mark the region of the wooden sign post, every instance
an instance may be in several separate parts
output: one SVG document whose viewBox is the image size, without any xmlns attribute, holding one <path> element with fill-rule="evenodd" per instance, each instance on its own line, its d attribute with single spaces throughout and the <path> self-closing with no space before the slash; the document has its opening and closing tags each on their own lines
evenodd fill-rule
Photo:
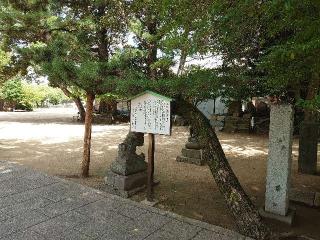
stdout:
<svg viewBox="0 0 320 240">
<path fill-rule="evenodd" d="M 153 200 L 153 194 L 154 176 L 154 161 L 155 147 L 155 143 L 154 139 L 155 137 L 153 133 L 149 133 L 148 136 L 148 144 L 149 142 L 148 151 L 148 173 L 147 192 L 147 200 L 150 202 L 154 201 Z"/>
<path fill-rule="evenodd" d="M 147 193 L 147 199 L 149 202 L 153 202 L 153 188 L 154 182 L 153 178 L 154 174 L 155 143 L 155 134 L 167 135 L 171 135 L 171 103 L 172 99 L 158 94 L 150 91 L 146 91 L 136 96 L 131 99 L 130 127 L 132 132 L 137 132 L 148 133 L 148 140 L 149 144 L 148 149 L 148 170 Z"/>
</svg>

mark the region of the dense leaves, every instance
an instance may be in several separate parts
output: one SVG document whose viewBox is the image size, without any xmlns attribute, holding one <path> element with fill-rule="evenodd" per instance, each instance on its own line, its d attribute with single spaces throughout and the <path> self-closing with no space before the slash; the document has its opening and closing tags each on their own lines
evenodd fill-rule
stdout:
<svg viewBox="0 0 320 240">
<path fill-rule="evenodd" d="M 296 0 L 288 1 L 215 1 L 214 12 L 214 24 L 216 28 L 211 32 L 217 36 L 211 44 L 219 51 L 223 59 L 223 64 L 221 71 L 227 82 L 226 87 L 232 87 L 237 86 L 243 96 L 262 96 L 267 94 L 284 95 L 292 95 L 297 99 L 307 97 L 308 88 L 315 88 L 315 94 L 319 88 L 319 81 L 320 62 L 318 57 L 320 52 L 320 34 L 319 30 L 320 12 L 320 2 L 311 0 L 300 1 Z"/>
</svg>

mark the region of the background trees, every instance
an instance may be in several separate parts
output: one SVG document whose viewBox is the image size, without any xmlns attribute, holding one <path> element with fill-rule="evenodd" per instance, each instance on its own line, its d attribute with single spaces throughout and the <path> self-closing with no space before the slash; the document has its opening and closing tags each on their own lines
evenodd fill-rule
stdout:
<svg viewBox="0 0 320 240">
<path fill-rule="evenodd" d="M 17 51 L 16 66 L 24 66 L 23 71 L 31 64 L 39 74 L 48 76 L 49 81 L 52 86 L 61 87 L 65 93 L 74 98 L 79 106 L 79 112 L 83 113 L 79 99 L 71 93 L 70 87 L 76 87 L 84 91 L 86 96 L 86 108 L 84 146 L 84 155 L 82 165 L 82 176 L 87 177 L 89 172 L 91 132 L 93 103 L 96 95 L 106 93 L 112 87 L 113 79 L 120 76 L 116 62 L 111 58 L 119 50 L 126 32 L 126 26 L 125 1 L 64 1 L 60 2 L 42 1 L 7 1 L 2 4 L 1 19 L 3 38 L 7 41 L 5 45 Z"/>
<path fill-rule="evenodd" d="M 6 66 L 9 58 L 4 54 L 10 49 L 13 69 L 25 75 L 30 65 L 38 74 L 48 76 L 51 86 L 60 87 L 66 95 L 74 99 L 81 115 L 85 116 L 84 151 L 81 175 L 85 177 L 89 175 L 91 132 L 93 102 L 97 95 L 104 96 L 108 95 L 129 96 L 147 89 L 175 97 L 178 101 L 177 109 L 191 121 L 197 130 L 201 141 L 207 143 L 206 154 L 213 175 L 242 233 L 261 239 L 269 237 L 270 233 L 261 220 L 228 164 L 218 140 L 196 107 L 199 101 L 220 96 L 237 100 L 243 100 L 255 96 L 275 95 L 278 101 L 294 101 L 300 99 L 301 106 L 309 106 L 306 116 L 313 116 L 318 103 L 319 93 L 319 15 L 320 9 L 318 1 L 221 1 L 149 1 L 145 0 L 133 1 L 95 1 L 91 0 L 79 1 L 9 1 L 1 2 L 0 23 L 1 39 L 3 43 L 2 66 Z M 187 58 L 197 54 L 206 57 L 221 58 L 222 65 L 209 68 L 185 68 Z M 86 112 L 76 91 L 82 91 L 86 97 Z M 177 61 L 178 75 L 174 74 L 172 67 Z"/>
<path fill-rule="evenodd" d="M 69 100 L 63 93 L 60 89 L 50 87 L 46 85 L 40 85 L 28 83 L 22 80 L 18 77 L 11 79 L 6 81 L 0 88 L 0 99 L 4 101 L 10 108 L 15 109 L 26 110 L 30 111 L 37 107 L 45 107 L 49 105 L 56 105 Z"/>
</svg>

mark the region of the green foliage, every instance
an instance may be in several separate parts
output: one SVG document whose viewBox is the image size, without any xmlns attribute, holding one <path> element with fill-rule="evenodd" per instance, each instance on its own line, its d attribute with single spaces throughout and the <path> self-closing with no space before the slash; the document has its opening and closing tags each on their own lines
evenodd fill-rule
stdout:
<svg viewBox="0 0 320 240">
<path fill-rule="evenodd" d="M 108 63 L 121 44 L 126 32 L 126 2 L 117 0 L 107 1 L 73 1 L 69 2 L 43 1 L 16 1 L 12 0 L 1 3 L 0 24 L 3 28 L 3 36 L 7 41 L 7 46 L 16 51 L 18 57 L 15 62 L 15 66 L 25 73 L 28 66 L 33 65 L 40 75 L 47 75 L 51 85 L 58 86 L 61 84 L 68 86 L 74 86 L 82 89 L 87 92 L 95 94 L 104 92 L 103 87 L 110 77 L 117 77 L 118 73 L 113 71 L 108 71 L 111 67 Z"/>
<path fill-rule="evenodd" d="M 319 59 L 320 47 L 320 2 L 312 0 L 268 1 L 219 1 L 215 1 L 213 15 L 212 41 L 210 45 L 223 57 L 223 65 L 221 69 L 221 76 L 230 80 L 226 86 L 238 89 L 242 96 L 261 96 L 269 94 L 285 95 L 291 92 L 297 98 L 305 98 L 310 84 L 315 81 L 319 83 L 320 63 Z M 230 95 L 237 95 L 236 92 Z"/>
<path fill-rule="evenodd" d="M 69 100 L 63 93 L 60 89 L 50 87 L 46 85 L 37 85 L 25 83 L 23 83 L 23 103 L 30 105 L 33 107 L 42 107 L 50 105 L 48 104 L 56 105 L 64 102 Z"/>
<path fill-rule="evenodd" d="M 60 89 L 53 88 L 46 85 L 36 85 L 24 82 L 19 78 L 15 78 L 5 82 L 1 89 L 0 94 L 0 98 L 11 104 L 16 106 L 16 108 L 27 110 L 31 110 L 35 107 L 44 107 L 50 105 L 48 104 L 56 105 L 69 100 L 63 93 Z"/>
<path fill-rule="evenodd" d="M 10 53 L 5 51 L 0 48 L 0 85 L 8 79 L 8 67 L 10 63 L 11 59 Z"/>
<path fill-rule="evenodd" d="M 312 110 L 318 110 L 316 111 L 320 112 L 320 95 L 317 95 L 314 99 L 310 100 L 299 99 L 297 102 L 297 105 L 305 109 Z"/>
<path fill-rule="evenodd" d="M 23 90 L 21 81 L 19 78 L 16 78 L 9 80 L 4 83 L 1 89 L 1 91 L 3 99 L 9 102 L 13 103 L 17 103 L 21 101 L 23 97 Z"/>
</svg>

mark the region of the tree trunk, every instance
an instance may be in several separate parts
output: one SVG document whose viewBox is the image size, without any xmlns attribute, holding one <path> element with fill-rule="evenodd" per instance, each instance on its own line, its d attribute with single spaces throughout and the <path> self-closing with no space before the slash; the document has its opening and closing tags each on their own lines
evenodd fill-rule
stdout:
<svg viewBox="0 0 320 240">
<path fill-rule="evenodd" d="M 298 172 L 306 174 L 317 174 L 317 160 L 318 138 L 319 125 L 318 122 L 318 114 L 315 110 L 309 109 L 304 109 L 304 121 L 300 124 L 299 139 L 299 147 L 298 168 Z M 314 76 L 310 82 L 307 93 L 306 100 L 313 100 L 318 93 L 319 89 L 319 75 L 314 73 Z"/>
<path fill-rule="evenodd" d="M 92 125 L 93 115 L 93 107 L 95 96 L 94 94 L 89 94 L 88 92 L 87 96 L 86 105 L 85 125 L 84 141 L 83 150 L 83 154 L 82 167 L 81 176 L 84 177 L 88 177 L 89 175 L 90 158 L 91 140 Z"/>
<path fill-rule="evenodd" d="M 157 49 L 158 51 L 157 41 L 158 40 L 154 39 L 152 41 L 148 43 L 148 47 L 146 63 L 147 67 L 147 74 L 151 79 L 155 79 L 157 74 L 156 68 L 155 70 L 152 65 L 157 61 Z M 147 25 L 148 33 L 152 36 L 154 37 L 157 33 L 157 24 L 156 20 L 151 20 Z"/>
<path fill-rule="evenodd" d="M 308 86 L 307 97 L 306 95 L 306 100 L 313 100 L 316 96 L 318 93 L 320 85 L 320 78 L 319 74 L 314 74 Z M 309 122 L 313 122 L 316 117 L 315 115 L 316 115 L 315 111 L 309 109 L 305 109 L 304 120 L 305 121 Z"/>
<path fill-rule="evenodd" d="M 191 104 L 182 100 L 178 100 L 177 103 L 179 114 L 183 116 L 188 120 L 189 120 L 194 130 L 199 142 L 203 148 L 203 159 L 207 162 L 216 183 L 220 191 L 224 198 L 229 210 L 234 218 L 237 226 L 241 234 L 257 239 L 272 239 L 271 231 L 263 222 L 258 212 L 249 198 L 241 186 L 238 180 L 230 166 L 219 141 L 207 118 L 195 107 Z"/>
<path fill-rule="evenodd" d="M 0 111 L 4 111 L 4 100 L 0 99 Z"/>
<path fill-rule="evenodd" d="M 177 74 L 179 76 L 183 74 L 184 72 L 185 65 L 187 56 L 187 51 L 184 49 L 182 49 L 181 52 L 180 60 Z"/>
<path fill-rule="evenodd" d="M 75 103 L 78 109 L 80 117 L 80 121 L 83 122 L 85 121 L 85 118 L 86 112 L 82 103 L 80 97 L 75 97 L 73 100 Z"/>
<path fill-rule="evenodd" d="M 59 87 L 67 97 L 71 98 L 75 103 L 78 109 L 78 111 L 80 116 L 80 120 L 82 123 L 85 119 L 85 110 L 80 98 L 80 97 L 75 96 L 67 89 L 68 88 L 62 85 L 59 86 Z"/>
</svg>

